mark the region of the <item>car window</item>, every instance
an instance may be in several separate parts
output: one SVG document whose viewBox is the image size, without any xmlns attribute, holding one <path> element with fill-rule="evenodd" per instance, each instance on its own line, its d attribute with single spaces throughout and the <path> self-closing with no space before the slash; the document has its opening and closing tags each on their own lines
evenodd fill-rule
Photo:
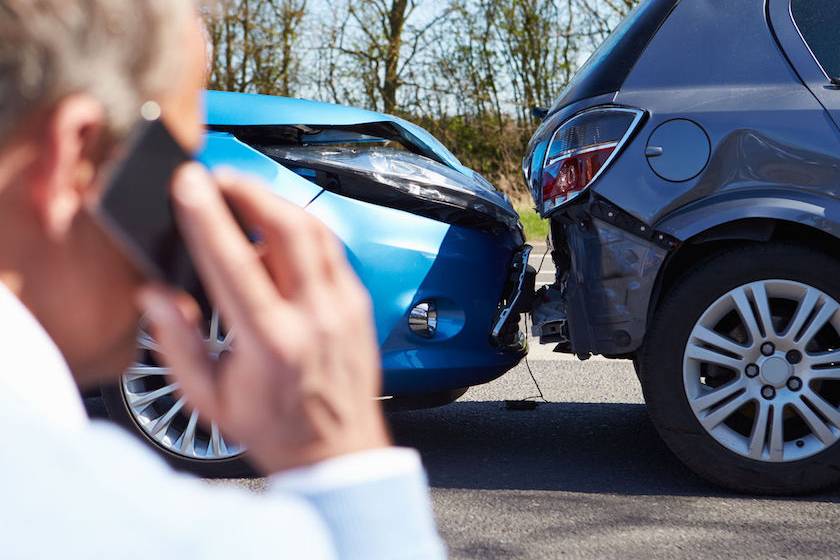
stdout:
<svg viewBox="0 0 840 560">
<path fill-rule="evenodd" d="M 791 12 L 795 22 L 803 38 L 828 76 L 834 78 L 840 78 L 840 39 L 837 32 L 840 27 L 840 3 L 836 0 L 791 0 Z"/>
</svg>

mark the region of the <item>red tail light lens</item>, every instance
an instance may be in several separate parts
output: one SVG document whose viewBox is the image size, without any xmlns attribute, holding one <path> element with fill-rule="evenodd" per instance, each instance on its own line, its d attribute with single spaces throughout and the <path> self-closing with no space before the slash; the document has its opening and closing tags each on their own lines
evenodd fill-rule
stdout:
<svg viewBox="0 0 840 560">
<path fill-rule="evenodd" d="M 615 107 L 601 107 L 580 113 L 562 124 L 553 135 L 547 151 L 542 174 L 542 211 L 544 215 L 565 204 L 587 189 L 606 169 L 638 126 L 644 114 L 641 110 Z"/>
</svg>

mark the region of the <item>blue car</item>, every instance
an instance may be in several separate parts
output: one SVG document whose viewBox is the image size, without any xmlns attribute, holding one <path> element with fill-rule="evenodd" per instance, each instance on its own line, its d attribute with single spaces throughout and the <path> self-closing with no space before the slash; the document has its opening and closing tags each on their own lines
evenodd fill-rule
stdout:
<svg viewBox="0 0 840 560">
<path fill-rule="evenodd" d="M 477 173 L 463 166 L 456 157 L 424 129 L 396 117 L 347 107 L 303 100 L 209 91 L 206 147 L 200 159 L 210 167 L 230 166 L 261 178 L 274 192 L 323 220 L 344 243 L 348 258 L 372 296 L 384 374 L 384 396 L 390 401 L 416 406 L 442 404 L 458 398 L 468 387 L 493 380 L 517 364 L 528 350 L 518 319 L 533 288 L 533 273 L 526 267 L 530 248 L 525 243 L 519 219 L 508 199 Z M 244 449 L 225 439 L 216 426 L 202 427 L 198 412 L 185 413 L 185 402 L 159 362 L 155 341 L 140 329 L 138 362 L 126 372 L 120 385 L 102 390 L 109 414 L 160 450 L 174 465 L 207 476 L 236 476 L 248 471 Z M 208 350 L 215 356 L 231 346 L 234 338 L 206 302 Z"/>
</svg>

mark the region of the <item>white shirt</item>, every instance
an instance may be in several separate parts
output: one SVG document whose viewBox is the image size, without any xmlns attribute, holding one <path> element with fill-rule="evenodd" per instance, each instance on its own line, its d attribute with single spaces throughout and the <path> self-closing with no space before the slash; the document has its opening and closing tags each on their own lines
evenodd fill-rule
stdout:
<svg viewBox="0 0 840 560">
<path fill-rule="evenodd" d="M 426 482 L 416 451 L 394 448 L 355 454 L 273 477 L 267 494 L 255 495 L 239 489 L 210 486 L 197 479 L 174 473 L 164 462 L 132 436 L 104 421 L 89 421 L 67 365 L 57 347 L 27 309 L 0 282 L 0 559 L 110 558 L 147 560 L 201 558 L 233 559 L 258 558 L 333 559 L 441 558 L 445 555 L 434 526 Z"/>
</svg>

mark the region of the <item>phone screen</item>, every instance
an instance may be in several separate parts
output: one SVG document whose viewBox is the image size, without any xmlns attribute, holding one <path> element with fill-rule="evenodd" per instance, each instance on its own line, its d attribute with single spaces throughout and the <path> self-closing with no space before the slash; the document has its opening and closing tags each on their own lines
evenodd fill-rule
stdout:
<svg viewBox="0 0 840 560">
<path fill-rule="evenodd" d="M 198 279 L 185 244 L 179 232 L 171 204 L 170 187 L 173 176 L 178 167 L 193 159 L 171 135 L 161 120 L 140 121 L 126 144 L 123 158 L 118 160 L 110 172 L 98 210 L 98 214 L 105 228 L 136 265 L 147 275 L 192 292 L 198 285 Z"/>
</svg>

